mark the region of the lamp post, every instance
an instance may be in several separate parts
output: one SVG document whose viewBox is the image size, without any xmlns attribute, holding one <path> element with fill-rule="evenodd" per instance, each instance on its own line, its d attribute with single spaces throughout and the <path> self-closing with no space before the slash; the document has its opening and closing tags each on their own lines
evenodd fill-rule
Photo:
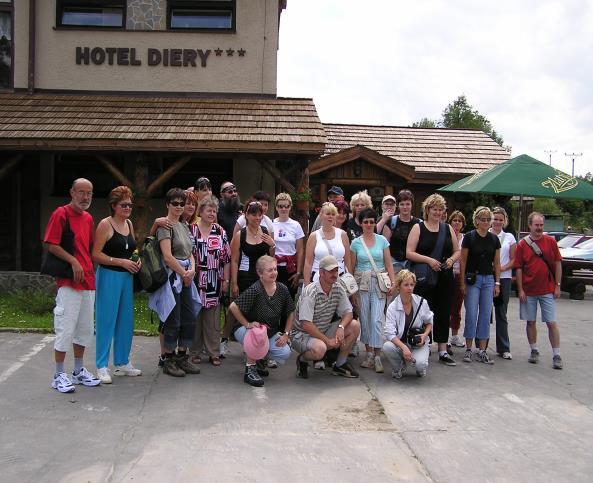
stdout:
<svg viewBox="0 0 593 483">
<path fill-rule="evenodd" d="M 549 158 L 549 165 L 552 166 L 552 154 L 556 153 L 558 151 L 556 150 L 544 150 L 545 153 L 548 154 Z"/>
<path fill-rule="evenodd" d="M 574 166 L 575 158 L 583 155 L 582 151 L 581 153 L 565 153 L 565 156 L 572 158 L 572 175 L 574 178 Z"/>
</svg>

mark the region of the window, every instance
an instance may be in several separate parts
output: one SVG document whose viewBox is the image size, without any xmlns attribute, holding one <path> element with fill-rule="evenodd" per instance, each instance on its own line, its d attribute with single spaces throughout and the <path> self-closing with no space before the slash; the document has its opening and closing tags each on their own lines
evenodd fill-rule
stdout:
<svg viewBox="0 0 593 483">
<path fill-rule="evenodd" d="M 12 87 L 12 1 L 0 0 L 0 89 L 8 89 Z"/>
<path fill-rule="evenodd" d="M 93 1 L 86 2 L 79 0 L 57 0 L 56 5 L 57 10 L 56 19 L 56 26 L 63 28 L 103 28 L 120 29 L 124 27 L 125 21 L 125 0 Z"/>
<path fill-rule="evenodd" d="M 175 29 L 202 30 L 226 30 L 235 31 L 235 0 L 227 0 L 194 1 L 180 0 L 169 0 L 168 5 L 168 29 Z"/>
</svg>

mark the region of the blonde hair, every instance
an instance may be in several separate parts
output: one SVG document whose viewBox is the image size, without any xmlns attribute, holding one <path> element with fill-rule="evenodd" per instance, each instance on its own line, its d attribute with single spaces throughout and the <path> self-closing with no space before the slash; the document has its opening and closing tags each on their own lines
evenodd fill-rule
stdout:
<svg viewBox="0 0 593 483">
<path fill-rule="evenodd" d="M 396 275 L 395 280 L 395 285 L 399 292 L 399 290 L 401 286 L 401 284 L 408 280 L 411 280 L 415 285 L 416 283 L 416 275 L 412 272 L 406 269 L 404 269 L 399 271 Z"/>
<path fill-rule="evenodd" d="M 289 205 L 292 206 L 292 201 L 291 197 L 288 193 L 284 192 L 282 192 L 278 194 L 275 199 L 275 205 L 276 205 L 281 201 L 288 201 Z"/>
<path fill-rule="evenodd" d="M 445 210 L 447 209 L 445 200 L 442 195 L 434 193 L 428 196 L 422 203 L 423 217 L 425 220 L 428 219 L 428 215 L 430 208 L 439 207 Z"/>
<path fill-rule="evenodd" d="M 365 204 L 364 208 L 372 208 L 372 198 L 368 195 L 367 190 L 363 190 L 353 195 L 350 202 L 350 209 L 354 214 L 354 207 L 356 203 L 361 202 Z"/>
<path fill-rule="evenodd" d="M 266 264 L 274 262 L 272 263 L 277 264 L 277 260 L 275 258 L 268 255 L 263 255 L 257 260 L 256 265 L 256 272 L 259 274 L 263 273 L 264 267 Z"/>
<path fill-rule="evenodd" d="M 473 211 L 472 220 L 475 227 L 476 225 L 476 220 L 477 220 L 480 213 L 487 212 L 492 218 L 492 214 L 491 209 L 485 206 L 478 206 L 474 212 Z"/>
<path fill-rule="evenodd" d="M 336 207 L 333 203 L 329 202 L 326 202 L 322 204 L 320 211 L 320 213 L 324 214 L 337 215 L 338 211 Z"/>
<path fill-rule="evenodd" d="M 492 214 L 493 216 L 497 214 L 499 214 L 503 216 L 504 220 L 503 224 L 503 228 L 507 227 L 509 222 L 507 213 L 505 209 L 497 206 L 492 209 Z"/>
</svg>

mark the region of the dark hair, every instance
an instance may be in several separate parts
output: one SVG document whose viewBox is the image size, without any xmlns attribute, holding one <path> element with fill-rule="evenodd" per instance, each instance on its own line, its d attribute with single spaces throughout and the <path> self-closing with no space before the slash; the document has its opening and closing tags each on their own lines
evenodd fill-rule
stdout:
<svg viewBox="0 0 593 483">
<path fill-rule="evenodd" d="M 212 191 L 212 188 L 210 180 L 206 177 L 201 177 L 196 180 L 196 181 L 194 185 L 194 190 L 196 191 L 200 191 L 205 188 L 211 191 Z"/>
<path fill-rule="evenodd" d="M 377 219 L 377 215 L 376 211 L 372 208 L 364 208 L 358 215 L 358 220 L 362 225 L 363 220 L 366 219 L 371 218 L 375 221 Z"/>
<path fill-rule="evenodd" d="M 338 212 L 342 212 L 346 214 L 346 215 L 349 214 L 350 210 L 349 204 L 344 200 L 338 200 L 332 203 L 337 207 Z"/>
<path fill-rule="evenodd" d="M 414 197 L 411 191 L 407 189 L 401 189 L 397 195 L 396 200 L 398 204 L 402 201 L 406 201 L 408 200 L 412 202 L 413 205 L 414 201 Z"/>
<path fill-rule="evenodd" d="M 263 214 L 264 212 L 262 204 L 258 200 L 252 199 L 245 206 L 245 214 Z"/>
<path fill-rule="evenodd" d="M 124 199 L 129 198 L 133 201 L 133 196 L 132 192 L 130 188 L 126 186 L 119 186 L 113 189 L 112 189 L 108 196 L 108 202 L 110 209 L 111 214 L 113 215 L 115 211 L 112 205 L 115 205 Z"/>
<path fill-rule="evenodd" d="M 266 192 L 260 190 L 255 192 L 254 192 L 252 196 L 252 199 L 258 201 L 266 201 L 269 203 L 271 199 L 271 195 Z"/>
<path fill-rule="evenodd" d="M 172 201 L 178 199 L 182 199 L 180 200 L 186 201 L 187 196 L 185 190 L 176 187 L 168 190 L 166 194 L 166 203 L 168 204 Z"/>
</svg>

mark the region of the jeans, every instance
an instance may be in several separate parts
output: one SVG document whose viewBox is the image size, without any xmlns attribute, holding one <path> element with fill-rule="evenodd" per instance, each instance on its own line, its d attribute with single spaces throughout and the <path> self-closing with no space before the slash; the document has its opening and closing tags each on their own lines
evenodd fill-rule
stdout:
<svg viewBox="0 0 593 483">
<path fill-rule="evenodd" d="M 490 330 L 490 319 L 492 311 L 493 298 L 494 294 L 494 276 L 477 274 L 475 283 L 472 285 L 466 284 L 466 292 L 464 301 L 465 307 L 465 320 L 464 337 L 467 339 L 488 339 Z"/>
<path fill-rule="evenodd" d="M 501 355 L 505 352 L 510 352 L 510 342 L 508 332 L 508 327 L 507 312 L 511 289 L 512 282 L 512 278 L 501 278 L 500 283 L 500 295 L 501 303 L 494 306 L 496 325 L 496 352 Z"/>
<path fill-rule="evenodd" d="M 390 341 L 386 341 L 383 346 L 383 352 L 389 363 L 394 371 L 397 371 L 406 366 L 402 350 Z M 430 349 L 427 340 L 423 346 L 410 348 L 412 355 L 415 360 L 414 364 L 417 372 L 420 372 L 428 368 L 429 360 Z"/>
<path fill-rule="evenodd" d="M 188 348 L 193 344 L 196 321 L 194 315 L 194 303 L 192 299 L 191 287 L 183 286 L 181 292 L 177 293 L 173 290 L 176 304 L 166 321 L 162 325 L 162 332 L 164 335 L 164 344 L 166 352 L 174 352 L 177 347 Z"/>
<path fill-rule="evenodd" d="M 361 328 L 360 341 L 374 349 L 380 349 L 383 345 L 384 340 L 383 333 L 383 328 L 385 316 L 385 308 L 386 298 L 379 298 L 377 293 L 378 287 L 378 282 L 376 277 L 371 277 L 369 283 L 369 287 L 367 291 L 358 291 L 359 299 L 359 313 Z"/>
</svg>

